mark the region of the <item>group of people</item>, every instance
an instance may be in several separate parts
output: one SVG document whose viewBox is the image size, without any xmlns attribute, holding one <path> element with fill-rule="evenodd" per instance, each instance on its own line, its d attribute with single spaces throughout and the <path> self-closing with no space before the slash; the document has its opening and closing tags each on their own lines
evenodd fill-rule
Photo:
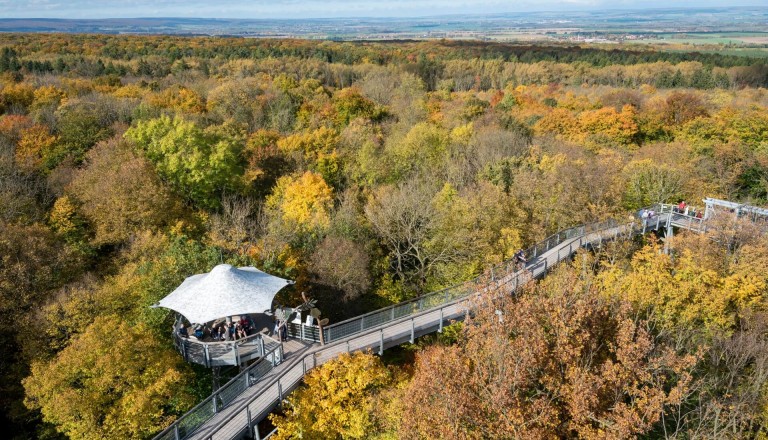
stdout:
<svg viewBox="0 0 768 440">
<path fill-rule="evenodd" d="M 652 209 L 643 209 L 642 214 L 641 212 L 641 217 L 643 221 L 650 220 L 656 217 L 656 212 Z"/>
<path fill-rule="evenodd" d="M 229 320 L 211 325 L 205 324 L 196 324 L 190 327 L 192 332 L 186 327 L 182 326 L 178 329 L 179 336 L 186 337 L 192 336 L 201 341 L 209 338 L 214 341 L 232 341 L 245 338 L 252 334 L 254 326 L 250 317 L 242 316 L 240 320 L 236 322 L 230 322 Z"/>
<path fill-rule="evenodd" d="M 672 205 L 672 212 L 674 213 L 686 215 L 699 219 L 703 217 L 702 211 L 696 209 L 688 205 L 685 201 L 682 201 L 676 205 Z M 652 209 L 643 209 L 640 216 L 644 223 L 656 217 L 656 212 Z"/>
<path fill-rule="evenodd" d="M 688 206 L 685 201 L 681 201 L 678 205 L 673 207 L 673 211 L 682 214 L 697 218 L 702 218 L 703 216 L 702 212 L 699 209 L 698 211 L 693 207 Z"/>
</svg>

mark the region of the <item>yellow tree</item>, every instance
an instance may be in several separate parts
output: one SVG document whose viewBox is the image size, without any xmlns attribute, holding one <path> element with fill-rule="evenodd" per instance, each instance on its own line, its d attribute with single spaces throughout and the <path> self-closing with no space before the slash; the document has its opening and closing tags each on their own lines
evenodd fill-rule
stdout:
<svg viewBox="0 0 768 440">
<path fill-rule="evenodd" d="M 37 124 L 31 127 L 21 130 L 20 135 L 15 154 L 15 158 L 18 165 L 22 168 L 28 171 L 37 170 L 43 163 L 47 155 L 51 153 L 53 148 L 57 141 L 57 137 L 50 135 L 48 127 L 43 125 Z"/>
<path fill-rule="evenodd" d="M 267 232 L 259 242 L 258 251 L 260 258 L 265 259 L 292 269 L 301 268 L 304 260 L 300 254 L 308 250 L 320 238 L 331 222 L 331 210 L 333 206 L 333 191 L 320 174 L 308 171 L 301 175 L 284 176 L 278 179 L 272 194 L 266 198 Z"/>
<path fill-rule="evenodd" d="M 375 395 L 393 383 L 393 374 L 384 366 L 379 358 L 370 353 L 359 352 L 351 355 L 346 353 L 305 375 L 305 386 L 294 392 L 287 400 L 287 409 L 284 416 L 271 415 L 270 419 L 278 429 L 276 439 L 281 440 L 294 438 L 319 439 L 355 439 L 368 438 L 376 428 L 376 420 L 372 414 L 376 402 Z"/>
<path fill-rule="evenodd" d="M 703 250 L 701 246 L 691 246 L 683 245 L 675 259 L 661 253 L 657 246 L 648 246 L 636 253 L 627 268 L 612 266 L 598 276 L 600 288 L 607 295 L 632 302 L 636 308 L 643 310 L 664 330 L 672 333 L 699 334 L 708 339 L 721 334 L 729 334 L 737 327 L 740 315 L 746 311 L 759 309 L 765 305 L 765 298 L 768 291 L 768 279 L 763 272 L 754 269 L 768 267 L 768 258 L 764 245 L 746 245 L 736 257 L 735 263 L 726 268 L 711 259 L 719 251 L 711 249 L 703 254 L 694 254 L 693 249 Z"/>
<path fill-rule="evenodd" d="M 619 113 L 612 107 L 605 107 L 599 110 L 587 111 L 581 113 L 578 118 L 582 131 L 587 137 L 587 139 L 595 143 L 602 144 L 606 143 L 610 146 L 627 146 L 633 142 L 639 131 L 636 121 L 636 112 L 634 107 L 625 105 Z"/>
<path fill-rule="evenodd" d="M 306 231 L 326 228 L 330 223 L 330 212 L 333 202 L 331 189 L 319 174 L 308 171 L 300 176 L 285 176 L 279 179 L 272 195 L 268 197 L 266 203 L 269 208 L 275 209 L 279 212 L 281 220 L 292 225 L 300 231 Z"/>
<path fill-rule="evenodd" d="M 337 145 L 339 141 L 339 133 L 334 129 L 321 127 L 312 131 L 306 131 L 292 135 L 278 141 L 277 146 L 283 152 L 297 160 L 301 167 L 310 169 L 321 174 L 326 182 L 337 188 L 341 178 L 341 160 L 337 151 Z"/>
<path fill-rule="evenodd" d="M 55 425 L 58 430 L 74 440 L 101 439 L 126 439 L 145 438 L 170 424 L 174 418 L 174 414 L 193 405 L 193 397 L 184 392 L 184 377 L 182 373 L 186 367 L 177 353 L 173 352 L 165 342 L 156 338 L 144 324 L 132 325 L 115 315 L 98 317 L 82 334 L 75 337 L 70 344 L 49 362 L 37 362 L 33 364 L 31 374 L 24 382 L 27 395 L 25 403 L 28 407 L 40 409 L 44 420 Z"/>
</svg>

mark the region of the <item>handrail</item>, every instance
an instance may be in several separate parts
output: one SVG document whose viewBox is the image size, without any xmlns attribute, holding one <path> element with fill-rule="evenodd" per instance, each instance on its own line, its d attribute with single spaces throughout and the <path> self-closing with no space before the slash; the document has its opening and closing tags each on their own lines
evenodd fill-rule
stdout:
<svg viewBox="0 0 768 440">
<path fill-rule="evenodd" d="M 356 324 L 354 330 L 342 332 L 341 338 L 345 338 L 366 330 L 365 318 L 389 312 L 391 318 L 378 321 L 371 327 L 378 326 L 384 323 L 393 321 L 397 318 L 395 310 L 400 309 L 407 310 L 406 306 L 410 304 L 421 303 L 426 299 L 438 296 L 454 289 L 459 289 L 468 283 L 475 282 L 484 275 L 481 275 L 470 280 L 457 284 L 379 309 L 333 324 L 324 328 L 324 337 L 326 342 L 331 342 L 339 337 L 334 338 L 333 329 L 342 328 L 356 322 L 361 322 L 358 330 Z M 613 227 L 618 223 L 612 219 L 607 221 L 574 227 L 559 231 L 527 249 L 524 253 L 534 260 L 540 255 L 563 241 L 603 227 Z M 501 268 L 509 268 L 510 263 L 514 262 L 514 258 L 495 265 L 490 268 L 490 273 L 495 276 L 494 269 Z"/>
<path fill-rule="evenodd" d="M 185 340 L 196 344 L 203 345 L 214 346 L 235 345 L 239 343 L 242 343 L 260 336 L 260 333 L 256 333 L 249 335 L 244 338 L 226 341 L 203 341 L 197 338 L 193 339 L 192 340 L 193 336 L 185 337 L 180 336 L 177 332 L 173 334 L 181 340 Z"/>
<path fill-rule="evenodd" d="M 283 348 L 281 343 L 262 333 L 252 336 L 258 336 L 262 341 L 266 340 L 273 348 L 264 352 L 260 359 L 242 371 L 208 397 L 187 412 L 156 436 L 155 439 L 179 440 L 194 432 L 220 410 L 226 407 L 236 396 L 240 394 L 282 361 L 283 357 Z M 230 391 L 235 391 L 239 388 L 243 388 L 236 394 L 232 395 Z M 271 365 L 266 365 L 267 361 Z"/>
<path fill-rule="evenodd" d="M 373 334 L 381 332 L 381 344 L 383 344 L 383 334 L 384 324 L 390 327 L 416 318 L 417 314 L 411 314 L 378 325 L 360 332 L 355 332 L 346 337 L 319 347 L 305 354 L 298 360 L 292 362 L 290 366 L 273 378 L 273 383 L 266 387 L 277 384 L 278 392 L 277 398 L 281 401 L 286 389 L 281 386 L 281 381 L 290 373 L 294 373 L 293 369 L 301 363 L 303 369 L 302 376 L 306 373 L 308 359 L 312 360 L 311 369 L 316 365 L 316 355 L 322 352 L 329 351 L 347 342 L 347 351 L 350 351 L 349 343 L 354 340 L 362 339 Z M 576 236 L 565 234 L 563 230 L 547 238 L 558 237 L 558 244 L 570 239 L 579 242 L 577 249 L 585 245 L 582 240 L 590 234 L 618 227 L 619 223 L 613 220 L 570 228 L 566 231 L 576 230 L 581 232 Z M 226 419 L 221 421 L 211 433 L 207 434 L 206 438 L 210 439 L 245 410 L 249 429 L 253 424 L 253 420 L 257 421 L 263 414 L 256 414 L 254 418 L 248 407 L 264 394 L 257 394 L 241 404 Z M 514 290 L 520 289 L 519 278 L 527 273 L 534 273 L 537 267 L 544 265 L 543 270 L 548 270 L 546 259 L 542 260 L 538 258 L 531 260 L 524 270 L 514 272 L 515 276 L 503 282 L 509 286 L 514 281 Z M 466 300 L 472 291 L 467 294 L 419 311 L 418 315 L 433 313 L 437 310 L 441 310 L 455 305 Z M 464 286 L 481 281 L 483 276 L 479 276 L 471 280 L 456 286 Z M 558 252 L 556 259 L 558 263 L 572 254 L 572 250 L 562 255 Z M 447 288 L 427 295 L 441 292 L 452 288 Z M 555 246 L 547 246 L 547 250 L 551 249 Z M 289 384 L 289 388 L 296 385 L 297 384 Z M 413 302 L 415 299 L 400 304 Z M 386 310 L 395 306 L 391 306 L 383 309 Z M 384 350 L 382 345 L 379 350 Z M 440 325 L 442 329 L 442 317 Z M 629 229 L 634 233 L 634 229 Z"/>
<path fill-rule="evenodd" d="M 207 342 L 191 337 L 184 337 L 174 330 L 173 335 L 174 343 L 186 361 L 200 364 L 209 367 L 219 365 L 239 365 L 244 361 L 248 360 L 253 357 L 254 351 L 240 352 L 246 344 L 249 344 L 259 339 L 260 334 L 258 333 L 240 339 L 225 341 L 213 341 Z M 230 360 L 222 360 L 225 355 L 229 355 L 233 358 Z"/>
</svg>

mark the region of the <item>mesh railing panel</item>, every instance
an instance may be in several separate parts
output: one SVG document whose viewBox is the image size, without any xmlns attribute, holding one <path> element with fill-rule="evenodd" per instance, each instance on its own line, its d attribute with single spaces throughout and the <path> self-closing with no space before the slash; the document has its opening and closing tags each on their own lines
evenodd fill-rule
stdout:
<svg viewBox="0 0 768 440">
<path fill-rule="evenodd" d="M 365 316 L 361 319 L 363 323 L 361 327 L 364 329 L 367 329 L 380 326 L 382 324 L 391 321 L 392 313 L 392 308 L 387 308 L 378 312 L 371 314 Z"/>
<path fill-rule="evenodd" d="M 174 429 L 178 429 L 180 439 L 186 438 L 216 414 L 215 409 L 219 411 L 228 405 L 246 390 L 274 368 L 274 359 L 280 360 L 279 353 L 280 345 L 269 338 L 265 338 L 265 346 L 272 346 L 272 350 L 267 350 L 265 356 L 234 377 L 212 395 L 185 414 L 154 439 L 175 439 Z M 229 344 L 220 347 L 229 347 L 230 353 L 234 353 L 232 349 L 235 344 Z M 255 337 L 253 343 L 258 343 Z M 216 406 L 213 405 L 216 398 Z"/>
<path fill-rule="evenodd" d="M 213 400 L 209 399 L 189 412 L 181 419 L 177 423 L 180 438 L 184 438 L 191 434 L 201 426 L 215 414 Z"/>
<path fill-rule="evenodd" d="M 230 404 L 235 398 L 247 389 L 248 385 L 245 379 L 245 376 L 244 376 L 238 380 L 231 381 L 216 391 L 219 398 L 219 402 L 221 403 L 220 407 L 223 408 Z"/>
</svg>

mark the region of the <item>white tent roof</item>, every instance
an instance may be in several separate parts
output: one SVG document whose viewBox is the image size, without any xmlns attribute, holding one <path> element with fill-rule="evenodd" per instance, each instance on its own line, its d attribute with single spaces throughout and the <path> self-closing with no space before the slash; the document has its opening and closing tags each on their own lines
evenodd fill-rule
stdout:
<svg viewBox="0 0 768 440">
<path fill-rule="evenodd" d="M 194 275 L 188 278 L 175 290 L 159 302 L 157 306 L 168 308 L 180 313 L 192 323 L 203 323 L 228 316 L 252 313 L 261 313 L 270 309 L 274 297 L 278 291 L 292 282 L 263 272 L 253 267 L 236 268 L 227 264 L 215 266 L 209 273 Z"/>
</svg>

